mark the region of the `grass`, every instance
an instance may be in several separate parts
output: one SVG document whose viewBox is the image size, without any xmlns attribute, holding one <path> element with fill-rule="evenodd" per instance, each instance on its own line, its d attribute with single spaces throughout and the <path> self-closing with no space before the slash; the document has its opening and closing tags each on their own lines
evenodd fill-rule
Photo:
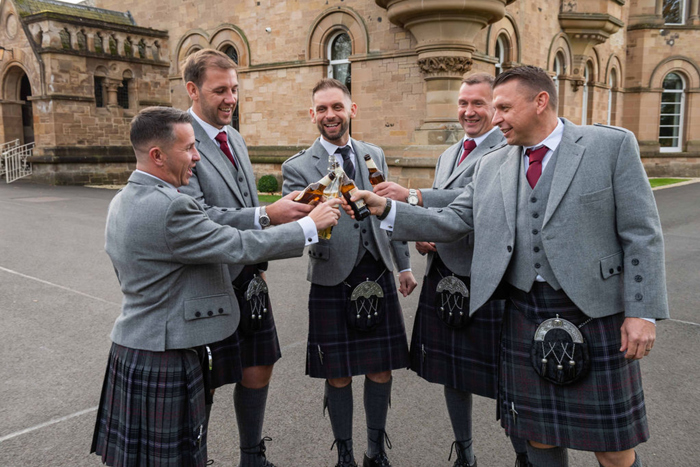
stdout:
<svg viewBox="0 0 700 467">
<path fill-rule="evenodd" d="M 274 194 L 264 194 L 258 193 L 258 198 L 261 203 L 272 203 L 280 199 L 282 195 Z"/>
<path fill-rule="evenodd" d="M 651 178 L 649 180 L 652 188 L 683 182 L 687 181 L 690 179 L 670 178 Z"/>
</svg>

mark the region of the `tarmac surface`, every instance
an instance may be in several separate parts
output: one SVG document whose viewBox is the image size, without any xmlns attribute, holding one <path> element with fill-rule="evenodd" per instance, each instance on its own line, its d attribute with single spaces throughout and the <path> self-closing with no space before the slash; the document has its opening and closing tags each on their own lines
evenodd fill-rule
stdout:
<svg viewBox="0 0 700 467">
<path fill-rule="evenodd" d="M 116 191 L 81 187 L 51 187 L 19 181 L 7 186 L 0 181 L 0 466 L 99 466 L 99 457 L 88 453 L 110 344 L 109 334 L 120 309 L 121 293 L 110 262 L 104 251 L 104 225 L 108 204 Z M 659 323 L 654 351 L 641 363 L 652 438 L 637 449 L 647 467 L 687 467 L 700 465 L 700 314 L 697 309 L 700 272 L 700 183 L 655 191 L 666 239 L 667 280 L 672 319 Z M 322 411 L 323 381 L 304 376 L 307 308 L 306 256 L 272 263 L 268 276 L 283 356 L 276 366 L 270 390 L 264 434 L 274 439 L 268 445 L 267 457 L 279 467 L 334 466 L 337 453 L 329 451 L 333 439 L 329 421 Z M 387 429 L 394 447 L 388 453 L 394 467 L 449 467 L 448 456 L 453 438 L 441 387 L 424 381 L 408 370 L 394 371 L 392 402 Z M 495 401 L 474 397 L 474 446 L 480 467 L 513 466 L 513 450 L 495 418 Z M 217 390 L 209 438 L 209 457 L 215 460 L 214 466 L 236 466 L 238 461 L 237 431 L 231 394 L 233 385 Z M 360 458 L 366 446 L 361 376 L 354 379 L 354 435 L 356 456 Z M 402 302 L 409 337 L 420 288 Z M 571 467 L 598 466 L 592 453 L 570 452 Z M 414 253 L 414 273 L 420 284 L 425 267 L 425 259 Z"/>
</svg>

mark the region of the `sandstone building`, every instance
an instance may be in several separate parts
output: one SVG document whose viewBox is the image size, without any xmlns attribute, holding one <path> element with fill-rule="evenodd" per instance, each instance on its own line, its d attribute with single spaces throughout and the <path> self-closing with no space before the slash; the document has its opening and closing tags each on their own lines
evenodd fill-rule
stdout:
<svg viewBox="0 0 700 467">
<path fill-rule="evenodd" d="M 0 45 L 13 53 L 0 61 L 1 106 L 0 143 L 20 133 L 20 107 L 31 104 L 37 148 L 34 176 L 57 182 L 86 179 L 61 173 L 113 173 L 112 178 L 125 176 L 128 156 L 126 126 L 131 115 L 143 106 L 160 103 L 186 109 L 190 104 L 180 76 L 181 64 L 188 54 L 203 48 L 216 48 L 232 56 L 239 64 L 239 111 L 233 123 L 245 137 L 259 175 L 278 172 L 280 162 L 311 143 L 318 133 L 309 119 L 310 89 L 321 76 L 335 76 L 349 84 L 360 111 L 352 126 L 352 136 L 383 146 L 393 179 L 410 186 L 429 185 L 437 155 L 462 136 L 454 104 L 462 75 L 470 71 L 497 72 L 519 64 L 534 64 L 550 71 L 558 86 L 561 115 L 579 124 L 597 122 L 626 127 L 636 134 L 649 175 L 700 176 L 700 49 L 693 45 L 700 37 L 699 0 L 562 0 L 553 4 L 530 0 L 288 0 L 240 0 L 224 3 L 207 0 L 95 0 L 101 19 L 83 18 L 84 13 L 33 13 L 26 5 L 62 3 L 51 0 L 0 0 Z M 115 100 L 125 86 L 134 105 L 123 110 Z M 97 107 L 99 79 L 103 79 L 105 107 Z M 104 43 L 100 54 L 93 45 L 98 33 Z M 109 40 L 113 38 L 117 53 L 111 53 Z M 85 35 L 83 50 L 78 34 Z"/>
</svg>

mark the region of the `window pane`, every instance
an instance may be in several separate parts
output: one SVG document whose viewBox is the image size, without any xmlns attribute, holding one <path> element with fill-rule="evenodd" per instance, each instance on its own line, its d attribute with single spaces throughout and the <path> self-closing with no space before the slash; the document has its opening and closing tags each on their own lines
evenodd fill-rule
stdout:
<svg viewBox="0 0 700 467">
<path fill-rule="evenodd" d="M 683 23 L 682 12 L 682 2 L 685 0 L 664 0 L 663 5 L 663 15 L 666 23 Z"/>
<path fill-rule="evenodd" d="M 351 55 L 352 51 L 352 45 L 348 34 L 341 34 L 334 39 L 331 52 L 331 60 L 342 60 L 347 59 Z"/>
<path fill-rule="evenodd" d="M 129 95 L 128 88 L 129 80 L 124 79 L 121 86 L 117 89 L 117 98 L 118 104 L 121 108 L 128 109 L 129 107 Z"/>
<path fill-rule="evenodd" d="M 103 88 L 103 82 L 101 78 L 95 77 L 94 80 L 95 97 L 96 107 L 104 107 Z"/>
<path fill-rule="evenodd" d="M 677 126 L 665 127 L 661 126 L 663 127 L 660 127 L 660 137 L 678 137 L 679 127 Z"/>
<path fill-rule="evenodd" d="M 344 84 L 350 89 L 350 64 L 341 64 L 339 65 L 333 65 L 333 77 L 338 80 Z"/>
<path fill-rule="evenodd" d="M 659 139 L 660 147 L 665 148 L 677 147 L 677 138 L 661 138 Z"/>
<path fill-rule="evenodd" d="M 228 46 L 224 51 L 224 53 L 228 56 L 237 64 L 238 64 L 238 55 L 236 49 L 232 46 Z"/>
<path fill-rule="evenodd" d="M 674 90 L 683 90 L 683 82 L 681 78 L 675 73 L 669 73 L 664 80 L 663 85 L 663 89 Z"/>
<path fill-rule="evenodd" d="M 680 125 L 680 115 L 662 115 L 660 121 L 661 126 L 676 126 Z"/>
</svg>

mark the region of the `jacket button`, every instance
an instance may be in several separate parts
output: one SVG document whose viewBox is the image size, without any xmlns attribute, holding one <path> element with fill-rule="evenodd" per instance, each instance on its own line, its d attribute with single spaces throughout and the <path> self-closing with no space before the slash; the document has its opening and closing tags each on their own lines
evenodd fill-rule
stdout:
<svg viewBox="0 0 700 467">
<path fill-rule="evenodd" d="M 367 233 L 367 230 L 366 229 L 362 229 L 362 233 L 365 234 Z"/>
<path fill-rule="evenodd" d="M 199 318 L 200 316 L 201 318 L 201 312 L 197 311 L 195 313 L 195 317 Z"/>
<path fill-rule="evenodd" d="M 638 282 L 642 282 L 643 278 L 641 275 L 637 275 L 636 277 L 635 275 L 635 281 Z"/>
<path fill-rule="evenodd" d="M 244 197 L 247 197 L 248 196 L 248 192 L 244 192 Z"/>
<path fill-rule="evenodd" d="M 610 268 L 609 271 L 610 274 L 613 274 L 615 272 L 613 268 Z"/>
<path fill-rule="evenodd" d="M 365 241 L 364 244 L 365 247 L 369 245 L 369 242 Z"/>
<path fill-rule="evenodd" d="M 637 301 L 641 301 L 643 299 L 643 295 L 641 293 L 637 293 L 636 295 L 635 293 L 635 298 Z"/>
<path fill-rule="evenodd" d="M 533 229 L 532 232 L 533 235 L 536 235 L 540 232 L 536 229 Z"/>
<path fill-rule="evenodd" d="M 213 317 L 214 312 L 211 310 L 210 309 L 207 313 L 207 315 L 211 317 L 212 315 Z"/>
<path fill-rule="evenodd" d="M 631 264 L 635 266 L 639 265 L 639 260 L 635 258 L 636 259 L 632 259 Z"/>
<path fill-rule="evenodd" d="M 537 219 L 539 216 L 539 214 L 537 213 L 533 213 L 532 216 L 533 218 Z"/>
<path fill-rule="evenodd" d="M 239 182 L 243 182 L 243 177 L 239 177 L 238 180 Z"/>
<path fill-rule="evenodd" d="M 403 241 L 401 242 L 403 245 L 407 245 L 407 241 Z"/>
<path fill-rule="evenodd" d="M 507 250 L 509 253 L 512 252 L 512 246 L 508 245 L 507 248 Z"/>
<path fill-rule="evenodd" d="M 539 269 L 541 267 L 540 263 L 535 263 L 534 267 L 537 269 Z"/>
<path fill-rule="evenodd" d="M 164 188 L 164 186 L 162 185 L 156 185 L 160 188 Z"/>
<path fill-rule="evenodd" d="M 536 197 L 532 197 L 530 201 L 533 203 L 536 203 L 537 202 L 537 198 Z"/>
<path fill-rule="evenodd" d="M 223 308 L 219 308 L 218 311 L 219 314 L 223 314 L 224 312 Z"/>
<path fill-rule="evenodd" d="M 312 238 L 308 238 L 307 240 L 308 242 L 312 242 Z"/>
<path fill-rule="evenodd" d="M 319 252 L 318 257 L 323 257 L 323 253 L 321 252 Z"/>
<path fill-rule="evenodd" d="M 622 270 L 622 266 L 617 266 L 617 268 L 616 268 L 618 272 L 621 272 Z"/>
<path fill-rule="evenodd" d="M 354 228 L 358 229 L 359 228 L 359 224 L 357 223 L 355 223 L 354 226 Z"/>
<path fill-rule="evenodd" d="M 537 253 L 538 252 L 540 251 L 540 248 L 536 246 L 536 247 L 533 248 L 533 251 Z"/>
<path fill-rule="evenodd" d="M 222 208 L 221 210 L 222 212 L 226 212 L 227 210 L 227 208 Z"/>
<path fill-rule="evenodd" d="M 443 212 L 443 209 L 438 209 L 437 212 L 439 213 Z"/>
</svg>

